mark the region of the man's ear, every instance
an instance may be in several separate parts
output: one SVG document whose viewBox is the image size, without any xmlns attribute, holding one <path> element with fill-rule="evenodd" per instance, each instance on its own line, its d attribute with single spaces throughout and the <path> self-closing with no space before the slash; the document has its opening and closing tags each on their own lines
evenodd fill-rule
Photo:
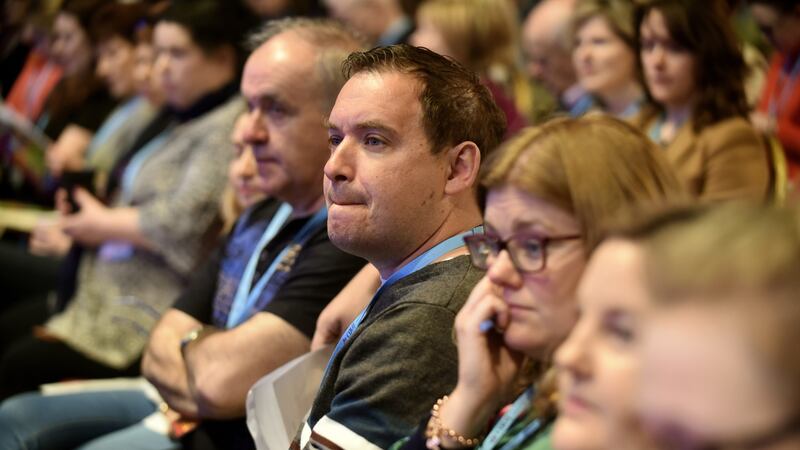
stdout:
<svg viewBox="0 0 800 450">
<path fill-rule="evenodd" d="M 465 141 L 447 150 L 448 176 L 445 188 L 445 194 L 450 195 L 455 195 L 465 191 L 472 192 L 478 181 L 481 161 L 481 154 L 477 145 L 473 142 L 469 141 Z"/>
</svg>

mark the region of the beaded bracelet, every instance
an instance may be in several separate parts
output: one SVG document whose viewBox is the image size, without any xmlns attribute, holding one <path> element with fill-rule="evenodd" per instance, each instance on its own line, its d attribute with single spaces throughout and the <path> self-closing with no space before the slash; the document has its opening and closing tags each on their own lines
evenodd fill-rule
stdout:
<svg viewBox="0 0 800 450">
<path fill-rule="evenodd" d="M 436 401 L 431 410 L 431 418 L 426 429 L 426 447 L 431 450 L 441 450 L 442 439 L 443 435 L 457 442 L 460 447 L 475 447 L 480 443 L 481 439 L 476 437 L 474 438 L 467 438 L 452 429 L 446 427 L 442 424 L 440 416 L 440 407 L 449 399 L 446 395 Z"/>
</svg>

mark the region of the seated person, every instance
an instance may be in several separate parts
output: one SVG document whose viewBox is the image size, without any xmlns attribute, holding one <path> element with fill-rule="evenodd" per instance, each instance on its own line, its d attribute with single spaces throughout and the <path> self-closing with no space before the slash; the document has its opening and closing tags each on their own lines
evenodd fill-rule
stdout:
<svg viewBox="0 0 800 450">
<path fill-rule="evenodd" d="M 470 237 L 468 243 L 475 264 L 488 270 L 455 320 L 459 370 L 458 383 L 448 396 L 437 401 L 431 414 L 411 438 L 394 446 L 409 449 L 425 448 L 428 441 L 444 448 L 466 447 L 497 448 L 548 448 L 554 413 L 553 394 L 546 377 L 555 348 L 563 342 L 580 314 L 574 296 L 584 293 L 578 287 L 589 255 L 594 252 L 606 222 L 638 213 L 638 209 L 660 205 L 683 197 L 683 191 L 672 169 L 646 137 L 627 124 L 609 117 L 594 116 L 571 120 L 558 120 L 523 132 L 500 149 L 500 153 L 486 170 L 482 183 L 488 190 L 485 214 L 486 236 Z"/>
<path fill-rule="evenodd" d="M 231 156 L 226 148 L 233 122 L 244 106 L 235 93 L 241 61 L 239 48 L 243 31 L 218 24 L 221 17 L 232 20 L 241 16 L 236 5 L 210 0 L 190 2 L 174 2 L 156 25 L 154 38 L 167 104 L 118 162 L 107 187 L 114 194 L 108 207 L 83 189 L 76 189 L 73 194 L 80 211 L 62 215 L 62 229 L 85 250 L 80 255 L 74 292 L 61 293 L 69 300 L 64 311 L 23 324 L 10 310 L 3 314 L 0 321 L 15 323 L 23 332 L 0 344 L 0 397 L 37 388 L 39 384 L 71 378 L 111 377 L 138 373 L 139 361 L 150 330 L 175 299 L 208 249 L 207 238 L 213 236 L 219 197 L 225 182 L 225 169 Z M 27 327 L 44 325 L 33 333 Z M 218 32 L 200 36 L 209 28 Z"/>
<path fill-rule="evenodd" d="M 634 5 L 628 0 L 578 0 L 573 20 L 573 43 L 572 58 L 578 81 L 586 92 L 592 95 L 595 109 L 623 119 L 630 119 L 636 116 L 644 100 L 644 93 L 639 74 L 636 43 L 636 34 L 633 23 Z"/>
<path fill-rule="evenodd" d="M 364 264 L 363 260 L 335 248 L 328 239 L 320 173 L 328 154 L 323 121 L 343 80 L 338 69 L 346 54 L 359 48 L 359 41 L 332 22 L 289 19 L 269 24 L 262 34 L 268 39 L 255 50 L 245 66 L 242 89 L 251 109 L 241 124 L 242 145 L 237 146 L 236 183 L 240 198 L 262 193 L 274 197 L 250 207 L 236 223 L 227 242 L 195 277 L 176 303 L 155 326 L 141 368 L 169 407 L 168 415 L 184 427 L 196 427 L 181 440 L 188 449 L 206 446 L 222 449 L 255 447 L 244 422 L 246 392 L 259 377 L 307 351 L 318 313 Z M 170 448 L 170 438 L 158 435 L 136 422 L 159 408 L 142 393 L 135 395 L 116 392 L 54 397 L 24 395 L 8 400 L 0 410 L 0 436 L 7 431 L 21 442 L 47 438 L 53 448 L 71 448 L 117 429 L 121 430 L 87 444 L 85 448 L 130 448 L 141 440 L 158 443 L 154 448 Z M 76 421 L 81 400 L 96 406 L 80 427 L 71 430 L 65 422 Z M 149 406 L 142 414 L 126 415 L 126 403 Z M 63 411 L 65 415 L 42 418 L 41 411 Z"/>
<path fill-rule="evenodd" d="M 331 448 L 384 448 L 412 429 L 426 406 L 452 387 L 456 377 L 456 356 L 452 338 L 452 320 L 481 274 L 467 259 L 462 237 L 481 231 L 476 181 L 482 153 L 498 145 L 505 130 L 505 118 L 475 74 L 427 49 L 399 45 L 350 54 L 344 65 L 347 78 L 329 118 L 330 158 L 325 166 L 325 189 L 329 212 L 328 231 L 332 242 L 339 248 L 367 259 L 379 272 L 383 284 L 366 309 L 348 329 L 333 354 L 308 420 L 294 445 L 305 447 L 319 445 Z"/>
<path fill-rule="evenodd" d="M 43 111 L 35 125 L 44 136 L 47 142 L 13 139 L 4 141 L 2 168 L 3 173 L 0 177 L 0 197 L 13 200 L 49 205 L 53 203 L 54 182 L 49 176 L 43 163 L 43 153 L 48 142 L 60 143 L 77 143 L 84 146 L 90 141 L 94 133 L 115 106 L 115 102 L 108 93 L 95 72 L 95 48 L 89 32 L 92 17 L 103 2 L 99 0 L 65 0 L 61 6 L 55 18 L 51 46 L 51 56 L 62 68 L 62 77 L 48 97 Z"/>
<path fill-rule="evenodd" d="M 737 199 L 766 200 L 769 192 L 769 176 L 768 155 L 759 134 L 748 121 L 749 110 L 743 84 L 747 69 L 728 18 L 714 6 L 690 0 L 654 0 L 644 3 L 637 16 L 638 42 L 650 105 L 645 106 L 636 121 L 638 126 L 663 148 L 689 192 L 699 199 L 713 201 Z"/>
</svg>

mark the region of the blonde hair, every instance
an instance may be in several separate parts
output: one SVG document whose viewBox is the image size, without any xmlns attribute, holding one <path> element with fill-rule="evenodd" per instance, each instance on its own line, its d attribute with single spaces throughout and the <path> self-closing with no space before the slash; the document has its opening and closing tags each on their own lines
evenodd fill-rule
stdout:
<svg viewBox="0 0 800 450">
<path fill-rule="evenodd" d="M 637 51 L 635 21 L 635 8 L 632 0 L 580 0 L 576 6 L 572 21 L 572 35 L 575 36 L 580 28 L 588 21 L 596 17 L 600 17 L 604 19 L 613 33 L 626 43 L 633 53 Z"/>
<path fill-rule="evenodd" d="M 527 128 L 501 148 L 483 170 L 482 184 L 487 190 L 504 185 L 510 185 L 546 200 L 573 214 L 581 226 L 587 253 L 594 249 L 603 235 L 604 226 L 634 214 L 639 209 L 672 203 L 684 199 L 685 193 L 672 169 L 651 141 L 632 126 L 615 118 L 597 115 L 574 119 L 557 119 L 538 127 Z"/>
<path fill-rule="evenodd" d="M 787 388 L 795 407 L 800 414 L 800 359 L 795 348 L 800 339 L 800 230 L 800 210 L 796 207 L 783 207 L 741 204 L 728 204 L 672 211 L 652 219 L 638 230 L 646 252 L 648 282 L 656 305 L 662 307 L 693 304 L 722 306 L 728 311 L 741 306 L 740 315 L 754 327 L 742 331 L 748 333 L 769 371 L 777 375 Z"/>
<path fill-rule="evenodd" d="M 518 110 L 527 117 L 531 117 L 533 113 L 532 97 L 533 93 L 521 67 L 520 32 L 519 19 L 510 0 L 429 0 L 421 4 L 417 12 L 417 17 L 431 22 L 441 34 L 448 47 L 453 53 L 452 57 L 468 68 L 501 85 L 513 99 Z"/>
</svg>

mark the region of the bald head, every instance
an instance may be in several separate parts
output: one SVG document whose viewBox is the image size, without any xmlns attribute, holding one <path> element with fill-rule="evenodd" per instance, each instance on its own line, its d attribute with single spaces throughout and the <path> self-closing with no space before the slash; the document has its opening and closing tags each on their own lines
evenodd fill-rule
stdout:
<svg viewBox="0 0 800 450">
<path fill-rule="evenodd" d="M 526 58 L 526 68 L 530 76 L 540 82 L 556 97 L 560 97 L 566 89 L 575 84 L 576 80 L 571 58 L 570 29 L 570 24 L 575 5 L 575 0 L 544 0 L 531 11 L 524 24 L 523 31 L 523 47 Z"/>
<path fill-rule="evenodd" d="M 404 13 L 399 0 L 323 0 L 333 18 L 340 20 L 372 42 L 377 42 L 381 35 L 386 32 L 395 21 L 403 17 Z"/>
</svg>

